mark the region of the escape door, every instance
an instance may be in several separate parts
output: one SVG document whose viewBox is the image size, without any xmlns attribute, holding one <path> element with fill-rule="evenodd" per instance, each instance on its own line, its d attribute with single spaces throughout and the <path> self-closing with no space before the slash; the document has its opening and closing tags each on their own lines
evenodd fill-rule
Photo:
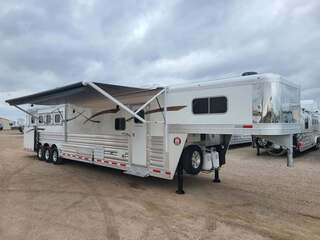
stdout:
<svg viewBox="0 0 320 240">
<path fill-rule="evenodd" d="M 146 154 L 147 146 L 146 148 L 147 142 L 147 133 L 146 124 L 142 122 L 135 118 L 134 117 L 132 125 L 131 140 L 131 156 L 132 164 L 142 166 L 146 166 L 147 164 L 147 158 Z M 144 118 L 144 111 L 141 111 L 137 114 L 143 118 Z"/>
</svg>

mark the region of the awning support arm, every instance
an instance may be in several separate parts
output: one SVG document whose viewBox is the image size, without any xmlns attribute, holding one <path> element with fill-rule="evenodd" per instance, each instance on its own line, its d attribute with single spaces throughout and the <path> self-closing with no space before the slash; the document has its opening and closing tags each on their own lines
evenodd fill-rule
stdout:
<svg viewBox="0 0 320 240">
<path fill-rule="evenodd" d="M 159 109 L 161 109 L 161 105 L 158 98 L 156 98 L 156 99 Z M 162 110 L 161 112 L 164 120 L 165 122 L 165 116 Z"/>
<path fill-rule="evenodd" d="M 91 87 L 98 92 L 113 102 L 118 105 L 133 116 L 139 120 L 144 123 L 146 123 L 145 119 L 144 119 L 130 109 L 118 100 L 102 89 L 94 83 L 92 82 L 83 82 L 84 87 L 85 86 L 87 85 Z"/>
<path fill-rule="evenodd" d="M 17 105 L 12 105 L 21 111 L 37 119 L 39 118 L 26 110 L 22 108 Z"/>
<path fill-rule="evenodd" d="M 165 89 L 163 89 L 155 95 L 144 104 L 137 110 L 135 112 L 136 114 L 140 112 L 142 110 L 148 105 L 155 99 L 163 93 L 164 93 Z"/>
</svg>

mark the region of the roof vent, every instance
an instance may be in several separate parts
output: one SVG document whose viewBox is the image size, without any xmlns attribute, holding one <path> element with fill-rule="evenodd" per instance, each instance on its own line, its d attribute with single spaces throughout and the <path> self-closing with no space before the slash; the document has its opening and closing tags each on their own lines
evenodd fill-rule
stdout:
<svg viewBox="0 0 320 240">
<path fill-rule="evenodd" d="M 255 72 L 251 71 L 249 72 L 245 72 L 241 74 L 241 76 L 245 76 L 254 75 L 258 74 L 258 72 Z"/>
</svg>

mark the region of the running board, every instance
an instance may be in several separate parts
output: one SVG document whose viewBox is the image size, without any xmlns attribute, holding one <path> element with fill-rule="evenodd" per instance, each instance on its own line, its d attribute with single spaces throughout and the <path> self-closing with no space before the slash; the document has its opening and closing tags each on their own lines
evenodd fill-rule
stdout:
<svg viewBox="0 0 320 240">
<path fill-rule="evenodd" d="M 123 173 L 127 174 L 132 175 L 140 177 L 147 177 L 149 176 L 149 172 L 148 168 L 140 166 L 135 165 L 131 165 L 130 169 L 129 169 Z"/>
</svg>

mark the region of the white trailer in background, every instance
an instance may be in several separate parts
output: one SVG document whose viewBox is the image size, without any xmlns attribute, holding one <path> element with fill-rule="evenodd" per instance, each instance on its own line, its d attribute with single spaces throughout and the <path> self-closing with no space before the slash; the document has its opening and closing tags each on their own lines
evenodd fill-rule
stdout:
<svg viewBox="0 0 320 240">
<path fill-rule="evenodd" d="M 301 100 L 301 108 L 307 111 L 311 112 L 318 113 L 320 112 L 319 109 L 319 105 L 315 100 L 309 99 L 304 99 L 306 100 Z"/>
<path fill-rule="evenodd" d="M 180 85 L 169 86 L 154 89 L 136 88 L 91 82 L 82 82 L 19 98 L 7 100 L 8 103 L 27 113 L 24 145 L 27 150 L 36 151 L 40 160 L 57 163 L 61 163 L 63 159 L 69 159 L 119 169 L 128 174 L 144 177 L 151 176 L 172 180 L 178 172 L 178 193 L 183 193 L 182 184 L 183 171 L 195 175 L 203 170 L 215 172 L 215 182 L 219 181 L 219 168 L 225 164 L 225 157 L 232 134 L 254 135 L 267 137 L 288 150 L 288 166 L 292 166 L 292 136 L 300 130 L 300 88 L 275 74 L 258 74 L 227 79 Z M 21 108 L 22 104 L 33 104 L 29 111 Z"/>
<path fill-rule="evenodd" d="M 301 153 L 313 148 L 316 149 L 320 149 L 320 115 L 318 111 L 313 108 L 308 108 L 310 110 L 306 110 L 305 105 L 302 101 L 300 106 L 305 106 L 301 109 L 300 122 L 300 131 L 293 135 L 293 151 L 294 155 Z M 259 137 L 255 137 L 255 145 L 257 149 L 257 155 L 260 155 L 260 148 L 266 149 L 267 153 L 272 156 L 281 156 L 285 154 L 287 150 L 280 145 Z M 307 102 L 312 102 L 311 100 Z M 312 109 L 314 111 L 309 111 Z"/>
</svg>

